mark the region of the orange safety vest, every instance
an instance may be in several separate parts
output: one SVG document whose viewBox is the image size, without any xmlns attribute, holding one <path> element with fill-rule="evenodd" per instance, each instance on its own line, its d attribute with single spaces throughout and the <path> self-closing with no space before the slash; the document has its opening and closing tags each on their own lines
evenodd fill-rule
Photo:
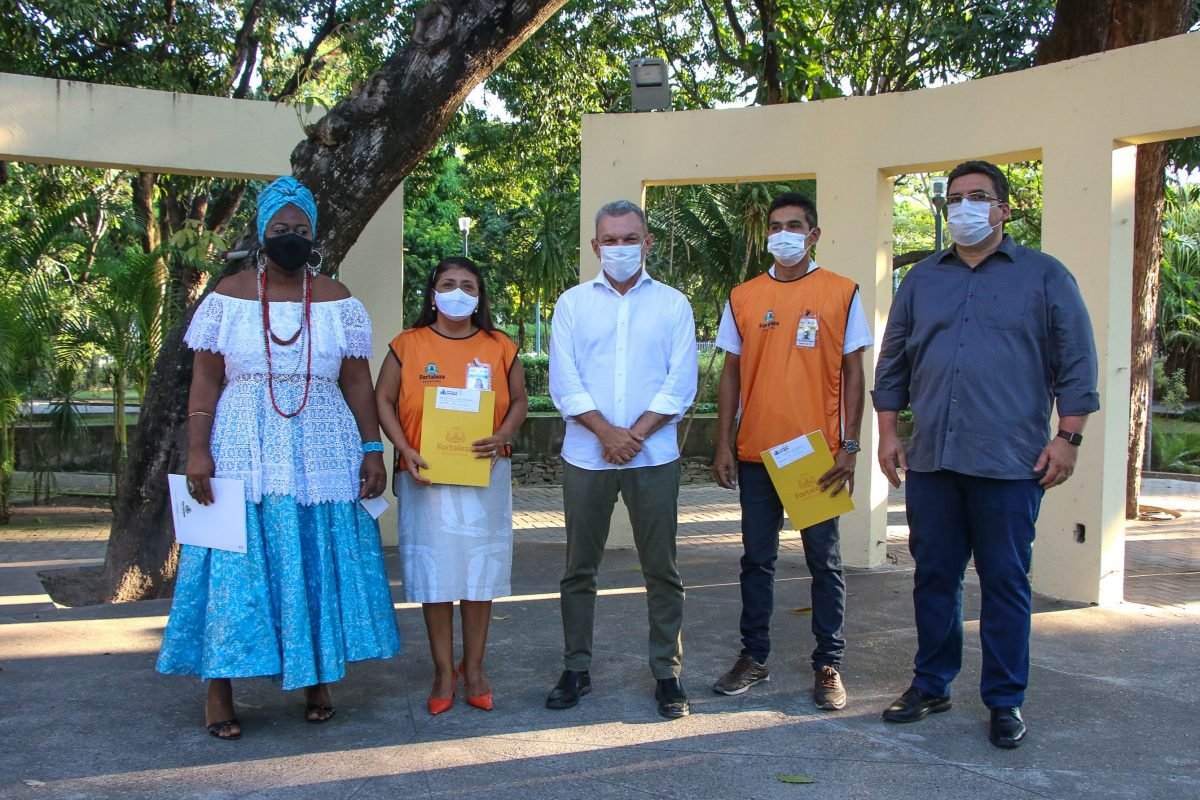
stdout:
<svg viewBox="0 0 1200 800">
<path fill-rule="evenodd" d="M 843 350 L 850 306 L 858 286 L 851 280 L 818 267 L 795 281 L 783 282 L 765 273 L 734 288 L 730 301 L 731 311 L 743 344 L 740 356 L 741 415 L 737 436 L 737 456 L 740 460 L 762 462 L 761 452 L 819 429 L 823 431 L 831 450 L 836 454 L 842 440 L 842 412 L 841 399 Z"/>
<path fill-rule="evenodd" d="M 502 423 L 510 405 L 509 386 L 509 373 L 517 356 L 517 346 L 507 335 L 499 331 L 478 331 L 466 339 L 453 339 L 440 335 L 430 327 L 407 329 L 392 340 L 389 347 L 401 366 L 400 392 L 397 401 L 397 414 L 406 439 L 413 448 L 420 448 L 425 386 L 445 386 L 455 388 L 474 388 L 467 386 L 467 367 L 475 359 L 491 367 L 491 389 L 495 392 L 494 431 Z M 396 466 L 399 470 L 408 468 L 396 452 Z"/>
</svg>

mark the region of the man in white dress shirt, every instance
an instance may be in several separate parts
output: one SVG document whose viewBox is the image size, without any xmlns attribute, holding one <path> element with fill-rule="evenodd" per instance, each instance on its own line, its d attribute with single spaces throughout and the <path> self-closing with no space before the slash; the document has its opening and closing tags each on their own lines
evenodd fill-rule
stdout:
<svg viewBox="0 0 1200 800">
<path fill-rule="evenodd" d="M 695 399 L 697 376 L 697 350 L 692 309 L 684 294 L 651 278 L 642 265 L 653 243 L 642 208 L 625 200 L 603 205 L 596 217 L 596 237 L 590 241 L 603 269 L 596 278 L 567 290 L 557 301 L 552 324 L 549 373 L 551 398 L 566 420 L 563 489 L 568 544 L 560 597 L 564 631 L 564 671 L 545 704 L 552 709 L 572 708 L 589 690 L 597 577 L 618 493 L 628 510 L 647 591 L 650 668 L 657 683 L 655 697 L 660 715 L 676 719 L 691 711 L 680 680 L 684 591 L 675 560 L 680 469 L 676 424 Z"/>
</svg>

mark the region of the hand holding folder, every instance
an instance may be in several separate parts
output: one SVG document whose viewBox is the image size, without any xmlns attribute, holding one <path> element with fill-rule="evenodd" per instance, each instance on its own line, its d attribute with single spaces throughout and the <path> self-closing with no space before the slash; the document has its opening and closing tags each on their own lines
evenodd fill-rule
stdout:
<svg viewBox="0 0 1200 800">
<path fill-rule="evenodd" d="M 834 459 L 822 431 L 816 431 L 762 452 L 763 461 L 794 529 L 798 531 L 850 511 L 854 508 L 849 492 L 843 489 L 835 495 L 819 488 L 818 480 L 834 466 Z"/>
<path fill-rule="evenodd" d="M 493 436 L 495 392 L 490 390 L 460 389 L 430 386 L 425 388 L 420 449 L 420 455 L 429 466 L 422 470 L 422 475 L 434 483 L 479 486 L 489 486 L 492 459 L 477 458 L 471 443 Z"/>
<path fill-rule="evenodd" d="M 245 486 L 242 480 L 216 478 L 210 478 L 213 494 L 213 502 L 206 505 L 201 504 L 191 497 L 187 487 L 187 479 L 185 475 L 169 474 L 167 478 L 176 539 L 179 543 L 246 554 L 247 543 Z"/>
</svg>

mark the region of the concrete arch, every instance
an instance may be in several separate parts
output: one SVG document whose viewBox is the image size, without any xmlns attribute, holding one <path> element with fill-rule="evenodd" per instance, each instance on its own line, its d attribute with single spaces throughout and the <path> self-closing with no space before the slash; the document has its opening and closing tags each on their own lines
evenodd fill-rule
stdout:
<svg viewBox="0 0 1200 800">
<path fill-rule="evenodd" d="M 83 83 L 0 73 L 0 160 L 51 163 L 168 173 L 263 179 L 291 173 L 290 154 L 305 132 L 296 108 L 282 104 Z M 372 370 L 377 372 L 389 342 L 402 326 L 403 290 L 403 185 L 373 217 L 341 265 L 340 273 L 366 307 L 374 323 Z M 395 509 L 380 519 L 385 543 L 396 544 Z"/>
<path fill-rule="evenodd" d="M 1074 479 L 1047 495 L 1040 520 L 1033 577 L 1038 591 L 1077 601 L 1111 604 L 1121 601 L 1124 564 L 1124 494 L 1129 390 L 1134 144 L 1200 134 L 1200 83 L 1169 78 L 1192 74 L 1200 60 L 1200 32 L 968 83 L 904 93 L 745 109 L 587 116 L 583 128 L 581 242 L 590 240 L 594 210 L 612 198 L 643 198 L 646 185 L 805 177 L 817 179 L 820 197 L 822 263 L 858 281 L 877 339 L 885 323 L 891 296 L 892 175 L 943 169 L 972 157 L 999 161 L 1043 159 L 1043 247 L 1070 267 L 1079 283 L 1095 324 L 1103 409 L 1092 418 Z M 876 566 L 885 558 L 887 485 L 872 457 L 860 459 L 857 478 L 859 508 L 843 520 L 843 558 L 854 566 Z M 582 248 L 581 276 L 587 280 L 599 271 L 590 249 Z M 864 426 L 863 451 L 874 454 L 877 429 L 873 421 Z M 869 350 L 868 369 L 872 373 L 877 353 Z"/>
</svg>

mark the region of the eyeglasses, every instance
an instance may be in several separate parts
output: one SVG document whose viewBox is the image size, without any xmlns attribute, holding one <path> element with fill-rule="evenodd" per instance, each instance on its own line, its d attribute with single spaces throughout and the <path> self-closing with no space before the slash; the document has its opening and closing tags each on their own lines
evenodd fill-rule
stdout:
<svg viewBox="0 0 1200 800">
<path fill-rule="evenodd" d="M 965 194 L 950 194 L 946 196 L 945 201 L 947 205 L 956 205 L 960 203 L 965 199 L 975 202 L 987 202 L 992 201 L 1003 202 L 996 197 L 982 190 L 977 190 Z"/>
</svg>

